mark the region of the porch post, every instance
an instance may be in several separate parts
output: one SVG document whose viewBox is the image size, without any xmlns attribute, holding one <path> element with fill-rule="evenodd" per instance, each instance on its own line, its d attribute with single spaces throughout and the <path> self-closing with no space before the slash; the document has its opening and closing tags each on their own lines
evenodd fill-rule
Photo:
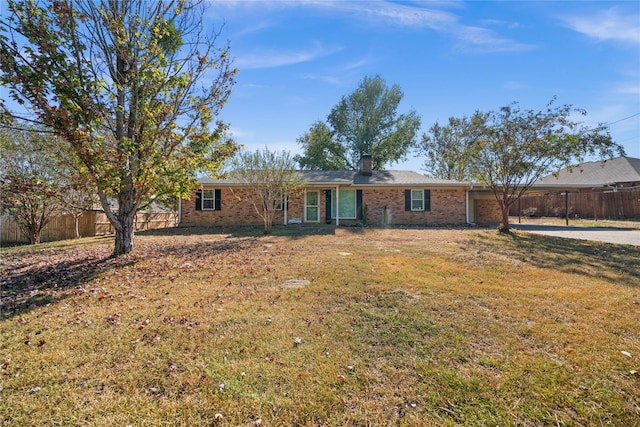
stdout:
<svg viewBox="0 0 640 427">
<path fill-rule="evenodd" d="M 567 227 L 569 224 L 569 190 L 565 191 L 565 212 L 566 222 L 565 220 Z"/>
<path fill-rule="evenodd" d="M 340 186 L 336 185 L 336 227 L 339 226 L 339 187 Z"/>
<path fill-rule="evenodd" d="M 287 225 L 288 217 L 288 198 L 286 194 L 285 194 L 283 203 L 283 207 L 284 213 L 283 211 L 284 221 L 284 225 Z"/>
<path fill-rule="evenodd" d="M 519 197 L 518 200 L 518 222 L 520 225 L 521 221 L 521 197 Z"/>
<path fill-rule="evenodd" d="M 469 190 L 466 190 L 465 195 L 465 203 L 466 219 L 466 223 L 469 224 L 470 224 L 470 220 L 469 199 Z"/>
</svg>

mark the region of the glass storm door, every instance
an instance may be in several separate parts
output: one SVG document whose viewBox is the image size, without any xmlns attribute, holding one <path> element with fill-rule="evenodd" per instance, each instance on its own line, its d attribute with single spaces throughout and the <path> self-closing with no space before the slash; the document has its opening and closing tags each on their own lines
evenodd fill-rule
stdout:
<svg viewBox="0 0 640 427">
<path fill-rule="evenodd" d="M 305 222 L 319 222 L 319 191 L 310 191 L 306 193 L 305 200 Z"/>
</svg>

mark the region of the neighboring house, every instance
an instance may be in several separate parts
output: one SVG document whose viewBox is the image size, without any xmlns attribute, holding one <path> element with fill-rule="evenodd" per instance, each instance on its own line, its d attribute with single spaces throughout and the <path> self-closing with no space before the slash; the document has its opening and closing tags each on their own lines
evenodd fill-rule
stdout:
<svg viewBox="0 0 640 427">
<path fill-rule="evenodd" d="M 604 162 L 598 161 L 584 163 L 570 169 L 563 169 L 557 174 L 544 177 L 534 183 L 528 193 L 520 200 L 519 209 L 516 205 L 512 214 L 522 213 L 526 215 L 545 216 L 565 216 L 568 208 L 569 215 L 587 218 L 640 219 L 640 159 L 628 157 L 618 157 Z"/>
<path fill-rule="evenodd" d="M 359 171 L 299 171 L 305 187 L 303 193 L 289 195 L 279 208 L 273 224 L 285 224 L 293 222 L 313 224 L 395 226 L 458 225 L 471 223 L 484 224 L 498 223 L 500 219 L 499 209 L 492 195 L 486 192 L 474 191 L 469 183 L 428 178 L 415 172 L 407 171 L 383 171 L 371 170 L 371 157 L 364 155 Z M 201 188 L 188 200 L 180 200 L 180 225 L 253 225 L 262 224 L 262 220 L 249 201 L 252 194 L 245 185 L 231 181 L 204 178 L 200 180 Z"/>
</svg>

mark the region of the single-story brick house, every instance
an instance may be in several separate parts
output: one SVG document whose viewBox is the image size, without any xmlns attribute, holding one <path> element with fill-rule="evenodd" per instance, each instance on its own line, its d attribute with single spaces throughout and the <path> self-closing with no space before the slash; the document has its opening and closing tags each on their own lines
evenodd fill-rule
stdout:
<svg viewBox="0 0 640 427">
<path fill-rule="evenodd" d="M 273 224 L 285 224 L 290 223 L 347 225 L 360 224 L 375 226 L 407 226 L 491 224 L 500 222 L 500 211 L 492 193 L 474 187 L 469 183 L 429 178 L 411 171 L 371 170 L 371 158 L 363 155 L 360 171 L 299 171 L 305 188 L 301 194 L 288 196 L 276 214 Z M 190 199 L 180 201 L 180 225 L 262 225 L 262 219 L 255 211 L 249 199 L 252 195 L 247 186 L 233 181 L 202 178 L 199 182 L 201 186 Z"/>
</svg>

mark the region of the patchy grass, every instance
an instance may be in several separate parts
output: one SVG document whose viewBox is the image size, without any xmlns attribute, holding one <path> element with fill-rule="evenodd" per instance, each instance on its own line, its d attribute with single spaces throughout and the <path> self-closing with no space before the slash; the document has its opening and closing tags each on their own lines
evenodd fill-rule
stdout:
<svg viewBox="0 0 640 427">
<path fill-rule="evenodd" d="M 0 323 L 0 424 L 4 426 L 45 425 L 141 426 L 174 425 L 272 425 L 568 425 L 640 425 L 640 391 L 640 366 L 640 248 L 560 239 L 518 233 L 503 237 L 491 230 L 372 230 L 292 227 L 275 229 L 272 236 L 263 236 L 260 229 L 177 229 L 137 235 L 135 256 L 110 259 L 111 241 L 98 239 L 1 250 L 2 316 Z"/>
</svg>

